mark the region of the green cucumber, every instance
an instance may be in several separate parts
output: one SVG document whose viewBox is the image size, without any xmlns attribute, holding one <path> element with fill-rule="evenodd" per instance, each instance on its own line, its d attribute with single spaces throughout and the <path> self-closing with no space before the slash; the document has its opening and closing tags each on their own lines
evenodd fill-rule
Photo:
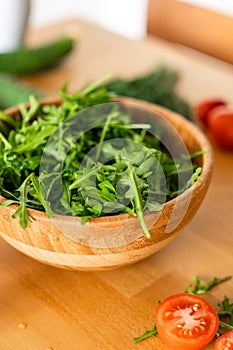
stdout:
<svg viewBox="0 0 233 350">
<path fill-rule="evenodd" d="M 45 96 L 45 94 L 26 84 L 24 84 L 11 75 L 4 73 L 0 73 L 0 108 L 3 108 L 2 109 L 17 105 L 23 102 L 27 102 L 29 98 L 30 95 L 33 95 L 38 98 Z"/>
<path fill-rule="evenodd" d="M 0 54 L 0 71 L 17 75 L 23 75 L 30 74 L 46 69 L 55 65 L 67 54 L 71 51 L 74 45 L 74 39 L 67 37 L 62 37 L 44 45 L 30 48 L 28 47 L 23 47 L 18 49 L 11 52 L 4 53 Z"/>
</svg>

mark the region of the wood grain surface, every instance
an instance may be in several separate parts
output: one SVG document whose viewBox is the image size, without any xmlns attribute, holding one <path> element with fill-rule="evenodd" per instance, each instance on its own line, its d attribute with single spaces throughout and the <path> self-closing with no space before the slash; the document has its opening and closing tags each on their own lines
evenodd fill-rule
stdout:
<svg viewBox="0 0 233 350">
<path fill-rule="evenodd" d="M 233 171 L 233 154 L 214 148 L 215 160 L 215 170 L 208 194 L 197 214 L 180 236 L 158 253 L 139 263 L 113 271 L 95 272 L 71 272 L 47 266 L 33 260 L 18 252 L 4 241 L 0 239 L 0 350 L 93 350 L 168 349 L 156 336 L 134 346 L 133 338 L 152 326 L 156 301 L 174 293 L 182 292 L 190 282 L 193 275 L 197 275 L 207 281 L 215 276 L 221 277 L 233 274 L 233 227 L 232 223 L 233 201 L 232 175 Z M 205 97 L 214 96 L 222 97 L 230 101 L 233 89 L 233 73 L 232 66 L 183 47 L 150 37 L 143 42 L 132 42 L 81 21 L 73 21 L 41 30 L 31 30 L 27 42 L 34 43 L 48 39 L 67 31 L 71 32 L 79 38 L 79 42 L 74 52 L 56 69 L 23 79 L 51 95 L 55 95 L 66 79 L 70 81 L 70 89 L 76 90 L 88 83 L 110 73 L 128 77 L 145 71 L 162 62 L 180 70 L 181 76 L 179 91 L 194 103 Z M 205 297 L 215 305 L 226 295 L 233 298 L 233 282 L 228 280 Z M 213 349 L 213 343 L 204 349 Z"/>
</svg>

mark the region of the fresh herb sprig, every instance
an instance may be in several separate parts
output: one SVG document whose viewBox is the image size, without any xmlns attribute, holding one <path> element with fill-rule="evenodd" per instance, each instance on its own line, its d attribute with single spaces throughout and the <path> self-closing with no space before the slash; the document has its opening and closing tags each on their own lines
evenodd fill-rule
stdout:
<svg viewBox="0 0 233 350">
<path fill-rule="evenodd" d="M 186 117 L 188 119 L 192 120 L 192 110 L 190 105 L 185 98 L 181 97 L 176 91 L 176 86 L 179 79 L 179 75 L 177 71 L 163 65 L 158 65 L 152 70 L 144 74 L 136 76 L 133 78 L 126 79 L 122 79 L 118 78 L 111 81 L 105 85 L 108 90 L 113 92 L 121 96 L 126 96 L 148 101 L 155 103 L 175 111 Z"/>
<path fill-rule="evenodd" d="M 231 279 L 233 277 L 231 276 L 227 276 L 223 278 L 214 278 L 210 281 L 206 283 L 198 277 L 196 276 L 193 277 L 194 284 L 195 285 L 191 284 L 186 288 L 185 293 L 197 294 L 199 295 L 204 294 L 211 290 L 214 287 L 222 283 Z"/>
<path fill-rule="evenodd" d="M 219 320 L 220 318 L 218 333 L 220 335 L 224 333 L 225 333 L 226 330 L 233 330 L 233 302 L 231 303 L 229 298 L 226 296 L 224 296 L 224 299 L 217 305 L 221 308 L 220 309 L 218 312 Z"/>
<path fill-rule="evenodd" d="M 134 338 L 134 343 L 137 343 L 150 337 L 154 337 L 157 336 L 158 333 L 157 328 L 155 323 L 154 322 L 153 327 L 151 330 L 147 330 L 140 336 Z"/>
</svg>

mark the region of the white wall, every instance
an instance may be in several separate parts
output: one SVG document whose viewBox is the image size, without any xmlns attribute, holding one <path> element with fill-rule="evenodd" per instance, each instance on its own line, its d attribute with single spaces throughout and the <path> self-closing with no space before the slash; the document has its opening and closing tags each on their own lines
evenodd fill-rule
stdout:
<svg viewBox="0 0 233 350">
<path fill-rule="evenodd" d="M 233 1 L 231 0 L 179 0 L 182 2 L 191 3 L 189 4 L 197 5 L 201 7 L 215 11 L 223 14 L 228 15 L 233 17 Z"/>
<path fill-rule="evenodd" d="M 146 29 L 147 5 L 147 0 L 31 0 L 30 24 L 34 26 L 42 26 L 54 22 L 77 17 L 86 19 L 122 35 L 135 39 L 141 38 L 145 35 Z"/>
<path fill-rule="evenodd" d="M 133 39 L 137 39 L 142 38 L 146 32 L 147 5 L 148 0 L 31 0 L 31 8 L 30 23 L 34 26 L 42 26 L 54 22 L 77 17 L 86 19 L 115 32 Z M 186 2 L 233 16 L 233 0 L 180 0 Z"/>
</svg>

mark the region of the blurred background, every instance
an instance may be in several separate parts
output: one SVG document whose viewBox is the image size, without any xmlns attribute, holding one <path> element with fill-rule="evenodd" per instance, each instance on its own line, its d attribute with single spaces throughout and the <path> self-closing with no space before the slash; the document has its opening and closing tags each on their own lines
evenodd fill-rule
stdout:
<svg viewBox="0 0 233 350">
<path fill-rule="evenodd" d="M 2 53 L 10 54 L 2 57 L 3 62 L 0 66 L 1 72 L 11 73 L 13 78 L 18 76 L 22 81 L 37 87 L 42 91 L 51 94 L 55 91 L 53 82 L 60 87 L 64 80 L 69 80 L 71 89 L 79 89 L 90 81 L 97 80 L 111 72 L 115 76 L 127 78 L 136 72 L 143 74 L 147 85 L 156 86 L 152 78 L 158 73 L 149 74 L 156 62 L 165 64 L 178 71 L 182 71 L 182 85 L 177 84 L 177 90 L 187 97 L 190 84 L 199 86 L 203 76 L 202 72 L 197 73 L 193 78 L 189 78 L 189 67 L 185 70 L 182 64 L 175 65 L 173 56 L 168 53 L 161 55 L 155 44 L 153 46 L 154 56 L 143 54 L 141 59 L 134 60 L 128 52 L 128 44 L 134 46 L 142 43 L 146 46 L 153 37 L 163 39 L 163 43 L 174 42 L 178 53 L 181 48 L 191 51 L 193 50 L 233 65 L 232 37 L 233 29 L 233 11 L 232 0 L 183 0 L 179 1 L 167 0 L 24 0 L 0 1 L 0 11 L 2 15 L 0 23 L 0 58 Z M 24 60 L 19 52 L 20 60 L 11 55 L 12 51 L 23 46 L 33 57 L 38 54 L 36 47 L 40 42 L 43 54 L 38 60 Z M 16 104 L 29 95 L 28 91 L 18 100 L 8 100 L 10 95 L 3 88 L 1 94 L 5 93 L 7 102 L 2 103 L 2 107 Z M 73 49 L 74 55 L 59 68 L 59 76 L 52 70 L 47 69 L 54 67 Z M 71 37 L 55 45 L 46 49 L 45 54 L 43 45 L 52 40 L 67 35 Z M 189 94 L 190 101 L 194 101 L 201 95 L 210 95 L 209 88 L 195 89 L 196 96 Z M 126 44 L 120 55 L 115 49 L 114 39 L 121 40 Z M 97 69 L 95 67 L 97 56 L 93 59 L 93 51 L 96 47 L 99 56 L 103 53 Z M 218 84 L 212 87 L 218 97 L 223 93 Z M 174 89 L 178 80 L 178 73 L 174 73 L 176 77 L 171 88 Z M 106 37 L 106 42 L 98 38 L 98 31 Z M 80 65 L 84 62 L 88 68 L 84 74 Z M 79 31 L 82 26 L 90 28 L 85 32 Z M 114 91 L 121 95 L 124 93 L 114 87 Z M 72 45 L 73 40 L 79 42 L 79 46 Z M 72 67 L 72 57 L 75 57 L 75 67 Z M 231 93 L 232 89 L 225 89 L 232 99 Z M 151 88 L 149 87 L 144 95 L 148 95 Z M 164 74 L 159 80 L 164 82 Z M 54 53 L 56 57 L 49 62 Z M 162 102 L 152 99 L 154 103 Z M 20 61 L 19 68 L 15 63 Z M 111 32 L 122 36 L 114 36 Z M 208 78 L 212 79 L 212 71 Z M 133 97 L 141 98 L 141 94 Z M 182 115 L 186 112 L 178 110 Z M 44 74 L 33 75 L 40 72 Z M 39 41 L 33 39 L 39 37 Z M 75 19 L 84 20 L 79 22 Z"/>
<path fill-rule="evenodd" d="M 139 39 L 145 36 L 146 32 L 147 10 L 148 0 L 64 0 L 31 0 L 31 7 L 30 24 L 37 27 L 46 25 L 55 22 L 77 17 L 82 18 L 97 24 L 107 29 L 132 39 Z M 233 15 L 233 2 L 228 0 L 183 0 L 182 2 L 193 4 L 201 7 L 219 12 L 228 15 Z"/>
</svg>

